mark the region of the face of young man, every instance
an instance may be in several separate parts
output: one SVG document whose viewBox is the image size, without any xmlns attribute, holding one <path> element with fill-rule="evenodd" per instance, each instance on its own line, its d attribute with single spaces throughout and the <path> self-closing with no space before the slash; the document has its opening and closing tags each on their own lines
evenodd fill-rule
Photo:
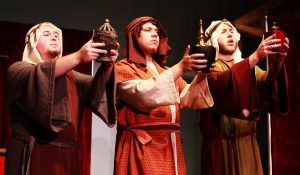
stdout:
<svg viewBox="0 0 300 175">
<path fill-rule="evenodd" d="M 37 44 L 37 49 L 39 52 L 43 60 L 45 61 L 51 58 L 52 59 L 59 55 L 61 51 L 60 41 L 59 38 L 59 34 L 53 27 L 49 26 L 45 25 L 47 26 L 42 26 L 39 30 L 41 31 L 41 35 Z"/>
<path fill-rule="evenodd" d="M 222 27 L 221 33 L 218 39 L 219 49 L 220 54 L 227 55 L 232 55 L 234 53 L 238 46 L 237 41 L 233 34 L 234 31 L 232 27 L 226 24 L 223 24 L 223 29 Z"/>
<path fill-rule="evenodd" d="M 137 39 L 138 43 L 140 47 L 146 56 L 147 55 L 151 56 L 154 55 L 157 51 L 157 50 L 159 43 L 159 38 L 158 31 L 157 27 L 150 22 L 148 22 L 144 24 L 143 23 L 142 28 Z"/>
</svg>

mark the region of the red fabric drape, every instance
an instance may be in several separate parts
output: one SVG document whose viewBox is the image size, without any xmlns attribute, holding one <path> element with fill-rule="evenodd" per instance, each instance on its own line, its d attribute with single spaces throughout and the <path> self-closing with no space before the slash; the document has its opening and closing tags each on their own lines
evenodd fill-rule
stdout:
<svg viewBox="0 0 300 175">
<path fill-rule="evenodd" d="M 287 116 L 272 116 L 271 120 L 272 134 L 272 144 L 273 166 L 273 174 L 276 175 L 288 174 L 291 175 L 296 175 L 300 174 L 300 138 L 299 140 L 300 129 L 299 125 L 300 121 L 300 81 L 299 83 L 300 75 L 300 18 L 298 19 L 288 19 L 280 20 L 280 28 L 285 31 L 290 41 L 290 50 L 289 48 L 286 64 L 288 79 L 289 87 L 288 85 L 289 105 L 289 112 Z"/>
<path fill-rule="evenodd" d="M 10 120 L 9 113 L 4 100 L 4 79 L 5 73 L 9 66 L 13 63 L 20 60 L 22 57 L 24 46 L 25 36 L 27 32 L 33 25 L 31 24 L 24 24 L 8 22 L 3 22 L 3 20 L 0 24 L 0 148 L 4 148 L 8 140 L 10 133 Z M 81 174 L 86 175 L 90 174 L 91 133 L 91 114 L 92 114 L 90 110 L 85 110 L 81 125 L 79 131 L 79 137 L 78 142 L 80 150 Z M 92 35 L 91 32 L 81 31 L 78 30 L 62 29 L 63 35 L 63 54 L 65 55 L 80 49 L 80 47 L 90 39 Z M 87 74 L 91 74 L 91 63 L 84 63 L 86 64 L 81 64 L 74 69 L 78 71 Z"/>
</svg>

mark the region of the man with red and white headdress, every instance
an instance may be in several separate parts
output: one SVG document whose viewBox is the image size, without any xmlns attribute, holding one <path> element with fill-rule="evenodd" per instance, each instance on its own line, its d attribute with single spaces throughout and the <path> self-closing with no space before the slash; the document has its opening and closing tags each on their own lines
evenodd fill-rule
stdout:
<svg viewBox="0 0 300 175">
<path fill-rule="evenodd" d="M 48 22 L 44 22 L 36 25 L 29 30 L 26 36 L 25 47 L 22 60 L 11 65 L 7 72 L 5 86 L 6 101 L 9 107 L 11 116 L 11 125 L 12 133 L 7 146 L 7 151 L 5 163 L 5 175 L 80 175 L 80 169 L 79 158 L 77 143 L 77 132 L 83 113 L 85 107 L 89 107 L 110 127 L 114 126 L 116 119 L 116 114 L 114 102 L 115 90 L 115 85 L 114 62 L 118 55 L 117 50 L 111 50 L 111 62 L 103 63 L 94 77 L 77 72 L 72 69 L 82 62 L 89 62 L 98 58 L 98 55 L 108 53 L 103 49 L 104 43 L 94 43 L 90 40 L 77 51 L 66 56 L 62 56 L 62 31 L 52 24 Z"/>
<path fill-rule="evenodd" d="M 272 51 L 272 49 L 282 46 L 278 44 L 274 44 L 280 39 L 275 39 L 275 35 L 263 39 L 254 53 L 247 58 L 242 58 L 238 43 L 240 39 L 240 35 L 232 24 L 225 19 L 223 20 L 213 21 L 207 29 L 205 33 L 208 39 L 207 43 L 215 47 L 217 51 L 215 70 L 207 76 L 209 87 L 214 100 L 214 104 L 211 108 L 200 110 L 200 128 L 203 138 L 201 157 L 201 174 L 206 175 L 259 175 L 263 174 L 262 166 L 260 158 L 259 148 L 256 137 L 256 125 L 261 116 L 259 108 L 263 107 L 270 112 L 283 114 L 287 112 L 287 84 L 284 63 L 288 48 L 289 40 L 285 38 L 284 48 L 287 49 L 283 53 Z M 270 71 L 266 72 L 262 70 L 256 65 L 260 60 L 264 60 L 268 54 L 270 58 Z"/>
<path fill-rule="evenodd" d="M 209 92 L 205 75 L 199 73 L 189 86 L 181 77 L 184 72 L 189 72 L 206 67 L 206 65 L 197 65 L 206 63 L 206 60 L 194 59 L 197 57 L 203 57 L 203 54 L 198 54 L 188 55 L 189 51 L 188 46 L 183 57 L 180 62 L 170 68 L 165 66 L 166 62 L 171 50 L 168 44 L 168 37 L 161 24 L 154 18 L 145 16 L 133 20 L 127 27 L 127 43 L 124 53 L 124 58 L 116 64 L 117 80 L 117 108 L 118 112 L 117 119 L 118 129 L 116 143 L 114 174 L 119 175 L 129 174 L 144 175 L 163 174 L 182 175 L 186 174 L 185 166 L 181 142 L 180 129 L 180 107 L 199 108 L 206 108 L 213 105 L 213 100 Z"/>
</svg>

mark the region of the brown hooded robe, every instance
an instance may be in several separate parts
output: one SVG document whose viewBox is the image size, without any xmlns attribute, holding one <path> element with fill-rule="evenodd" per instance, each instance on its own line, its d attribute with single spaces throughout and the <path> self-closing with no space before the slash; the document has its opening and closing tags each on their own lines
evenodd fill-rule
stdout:
<svg viewBox="0 0 300 175">
<path fill-rule="evenodd" d="M 11 114 L 11 120 L 12 134 L 7 147 L 7 153 L 5 163 L 5 175 L 57 175 L 61 174 L 68 175 L 80 174 L 79 165 L 79 151 L 76 144 L 77 131 L 80 123 L 84 108 L 89 107 L 110 127 L 114 126 L 116 118 L 115 104 L 114 100 L 115 92 L 115 74 L 107 75 L 101 66 L 94 77 L 72 71 L 55 79 L 54 74 L 56 60 L 50 60 L 35 65 L 25 62 L 16 62 L 9 68 L 6 78 L 6 98 Z M 107 84 L 104 83 L 104 76 L 110 76 L 109 80 Z"/>
</svg>

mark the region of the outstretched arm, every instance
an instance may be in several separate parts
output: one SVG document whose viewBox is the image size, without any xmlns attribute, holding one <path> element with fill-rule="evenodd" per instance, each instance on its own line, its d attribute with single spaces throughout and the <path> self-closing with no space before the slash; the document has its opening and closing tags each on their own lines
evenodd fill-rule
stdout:
<svg viewBox="0 0 300 175">
<path fill-rule="evenodd" d="M 280 45 L 282 44 L 275 44 L 280 41 L 280 39 L 276 39 L 276 35 L 275 34 L 265 39 L 263 37 L 261 42 L 257 49 L 249 58 L 250 69 L 252 69 L 260 60 L 265 59 L 267 55 L 271 56 L 275 61 L 282 60 L 286 57 L 288 48 L 289 48 L 289 42 L 288 38 L 285 38 L 285 41 L 284 46 L 286 49 L 286 51 L 282 53 L 280 52 L 273 51 L 273 49 L 275 49 L 282 46 Z M 281 67 L 282 64 L 277 65 Z"/>
<path fill-rule="evenodd" d="M 55 77 L 58 77 L 64 74 L 82 62 L 89 62 L 93 60 L 97 59 L 100 54 L 106 54 L 107 52 L 103 47 L 106 45 L 103 43 L 94 43 L 90 40 L 77 51 L 68 55 L 62 57 L 57 60 L 55 68 Z M 117 51 L 115 50 L 110 50 L 113 55 L 111 58 L 113 63 L 115 61 L 118 55 Z"/>
<path fill-rule="evenodd" d="M 195 59 L 197 58 L 206 56 L 204 54 L 200 53 L 189 55 L 190 46 L 188 45 L 182 58 L 178 63 L 171 67 L 172 72 L 174 77 L 174 81 L 175 81 L 180 77 L 181 77 L 183 73 L 188 72 L 194 72 L 195 70 L 199 70 L 205 68 L 206 68 L 207 59 Z M 200 70 L 199 72 L 201 72 Z"/>
</svg>

